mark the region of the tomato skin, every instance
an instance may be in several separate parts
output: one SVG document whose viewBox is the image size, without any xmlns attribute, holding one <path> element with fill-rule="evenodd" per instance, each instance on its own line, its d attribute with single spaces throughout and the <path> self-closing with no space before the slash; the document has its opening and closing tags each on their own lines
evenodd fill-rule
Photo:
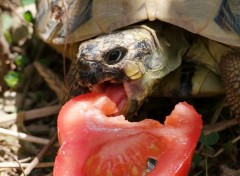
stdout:
<svg viewBox="0 0 240 176">
<path fill-rule="evenodd" d="M 160 173 L 163 175 L 184 176 L 188 174 L 190 166 L 191 166 L 192 157 L 202 129 L 202 120 L 200 115 L 195 111 L 193 107 L 185 102 L 184 102 L 177 104 L 171 114 L 167 117 L 166 118 L 165 123 L 164 121 L 165 126 L 171 127 L 172 126 L 177 129 L 182 133 L 188 138 L 186 142 L 182 147 L 184 148 L 182 155 L 185 155 L 185 159 L 178 155 L 178 150 L 174 149 L 174 145 L 172 145 L 171 144 L 172 149 L 170 150 L 175 151 L 170 153 L 170 155 L 166 158 L 161 158 L 163 159 L 165 164 L 169 166 L 174 162 L 175 167 L 175 173 L 172 173 L 174 170 L 173 168 L 169 167 L 160 166 L 153 170 L 151 174 L 152 176 L 157 175 Z M 181 140 L 180 139 L 175 145 L 179 145 L 179 144 Z M 181 158 L 180 160 L 179 157 L 181 157 Z"/>
<path fill-rule="evenodd" d="M 108 115 L 117 112 L 117 108 L 115 104 L 105 96 L 104 95 L 100 95 L 96 93 L 92 93 L 90 94 L 84 94 L 75 98 L 74 98 L 64 105 L 61 110 L 58 117 L 58 135 L 60 144 L 68 138 L 71 138 L 79 134 L 81 134 L 82 129 L 78 127 L 80 126 L 88 122 L 86 119 L 101 118 L 105 117 L 105 115 Z"/>
<path fill-rule="evenodd" d="M 186 103 L 182 103 L 178 104 L 170 115 L 166 119 L 164 125 L 156 121 L 149 119 L 144 120 L 140 122 L 135 122 L 131 123 L 125 120 L 123 116 L 107 117 L 106 115 L 114 114 L 117 110 L 115 104 L 103 94 L 90 93 L 76 97 L 70 101 L 64 106 L 59 114 L 58 122 L 59 138 L 61 146 L 55 161 L 54 168 L 54 176 L 76 176 L 101 175 L 107 175 L 108 169 L 103 170 L 104 166 L 99 167 L 101 160 L 105 163 L 109 162 L 114 164 L 114 158 L 110 159 L 106 153 L 112 154 L 113 156 L 117 155 L 126 156 L 125 160 L 139 152 L 146 158 L 150 156 L 158 157 L 158 162 L 154 169 L 147 176 L 182 176 L 187 175 L 191 164 L 192 156 L 196 146 L 202 127 L 202 122 L 201 117 L 191 106 Z M 121 169 L 126 167 L 135 168 L 136 162 L 132 162 L 123 163 L 121 161 L 118 170 L 112 172 L 114 176 L 123 174 Z M 156 144 L 158 149 L 165 150 L 162 152 L 152 153 L 147 151 L 146 147 L 151 145 L 151 143 Z M 142 175 L 141 165 L 135 169 L 128 169 L 132 173 L 138 175 Z M 134 152 L 129 152 L 132 147 Z M 94 169 L 94 174 L 90 171 Z M 129 171 L 124 171 L 125 175 Z M 93 156 L 94 160 L 90 160 Z"/>
</svg>

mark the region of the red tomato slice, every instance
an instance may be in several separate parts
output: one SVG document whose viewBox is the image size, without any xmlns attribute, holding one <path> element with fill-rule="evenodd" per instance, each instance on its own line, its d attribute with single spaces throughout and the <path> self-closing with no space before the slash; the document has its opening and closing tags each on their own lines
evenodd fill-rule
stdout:
<svg viewBox="0 0 240 176">
<path fill-rule="evenodd" d="M 176 106 L 171 115 L 166 118 L 164 125 L 156 121 L 149 119 L 144 120 L 140 122 L 128 122 L 123 116 L 109 117 L 106 116 L 116 113 L 117 109 L 115 104 L 108 97 L 103 94 L 92 93 L 79 96 L 66 103 L 60 112 L 58 120 L 59 138 L 61 145 L 54 166 L 54 176 L 124 176 L 141 176 L 145 175 L 152 176 L 183 176 L 187 175 L 191 164 L 192 156 L 196 146 L 202 127 L 202 122 L 201 117 L 191 106 L 186 103 L 180 103 Z M 151 161 L 157 162 L 151 171 Z"/>
</svg>

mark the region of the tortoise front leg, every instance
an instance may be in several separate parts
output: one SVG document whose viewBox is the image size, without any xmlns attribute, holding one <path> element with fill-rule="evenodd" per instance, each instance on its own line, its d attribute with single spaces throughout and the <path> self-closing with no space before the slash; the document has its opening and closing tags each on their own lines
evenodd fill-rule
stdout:
<svg viewBox="0 0 240 176">
<path fill-rule="evenodd" d="M 230 106 L 233 113 L 234 112 L 237 118 L 240 118 L 240 52 L 232 52 L 222 57 L 220 65 L 221 74 L 222 78 L 226 91 L 227 102 Z"/>
</svg>

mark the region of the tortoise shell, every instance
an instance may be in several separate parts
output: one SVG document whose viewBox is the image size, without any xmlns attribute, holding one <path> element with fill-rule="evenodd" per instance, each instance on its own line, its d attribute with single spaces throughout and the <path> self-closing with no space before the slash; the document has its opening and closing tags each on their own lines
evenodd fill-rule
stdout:
<svg viewBox="0 0 240 176">
<path fill-rule="evenodd" d="M 48 43 L 57 44 L 71 43 L 86 40 L 104 33 L 109 33 L 114 30 L 131 25 L 132 24 L 146 20 L 154 21 L 155 20 L 159 20 L 173 24 L 183 28 L 193 33 L 196 33 L 216 41 L 235 46 L 240 46 L 240 0 L 211 0 L 213 1 L 205 0 L 147 0 L 91 0 L 47 0 L 42 0 L 38 2 L 38 13 L 36 23 L 36 28 L 39 35 Z"/>
</svg>

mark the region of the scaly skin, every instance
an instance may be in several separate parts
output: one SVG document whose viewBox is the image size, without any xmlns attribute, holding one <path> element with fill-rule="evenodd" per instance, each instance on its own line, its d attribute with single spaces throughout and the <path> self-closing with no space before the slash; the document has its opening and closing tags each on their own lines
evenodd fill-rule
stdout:
<svg viewBox="0 0 240 176">
<path fill-rule="evenodd" d="M 220 66 L 221 70 L 221 74 L 222 78 L 226 91 L 226 95 L 228 104 L 230 105 L 231 109 L 235 114 L 237 118 L 240 118 L 240 53 L 238 52 L 233 52 L 224 56 L 221 62 Z"/>
<path fill-rule="evenodd" d="M 233 49 L 224 45 L 211 41 L 189 33 L 177 27 L 168 24 L 157 22 L 147 24 L 151 28 L 137 26 L 123 30 L 117 31 L 111 34 L 101 36 L 91 40 L 84 42 L 79 46 L 77 58 L 73 63 L 68 74 L 68 99 L 79 94 L 88 92 L 95 89 L 96 85 L 102 85 L 107 82 L 114 83 L 123 83 L 128 99 L 127 110 L 123 113 L 129 117 L 133 115 L 141 105 L 146 98 L 151 95 L 154 89 L 161 79 L 178 68 L 181 64 L 182 60 L 191 63 L 203 65 L 208 69 L 217 74 L 222 73 L 222 77 L 226 87 L 227 97 L 232 108 L 236 115 L 239 116 L 239 91 L 233 90 L 234 88 L 239 89 L 239 65 L 235 66 L 238 71 L 232 69 L 231 63 L 239 62 L 239 57 L 233 61 L 226 58 L 231 58 Z M 205 78 L 198 82 L 201 86 Z M 237 49 L 234 58 L 239 54 Z M 218 67 L 222 59 L 222 67 Z M 235 85 L 231 87 L 229 81 Z M 229 55 L 228 57 L 224 55 Z"/>
<path fill-rule="evenodd" d="M 156 36 L 149 28 L 138 26 L 124 30 L 115 32 L 111 34 L 102 36 L 85 42 L 80 45 L 76 61 L 74 61 L 68 75 L 68 99 L 82 92 L 86 92 L 88 88 L 91 89 L 95 86 L 105 82 L 116 83 L 123 83 L 128 99 L 128 107 L 125 113 L 128 116 L 132 116 L 151 92 L 160 79 L 178 67 L 181 63 L 181 58 L 189 47 L 189 45 L 183 36 L 183 32 L 180 30 L 176 30 L 176 27 L 167 24 L 162 26 L 160 22 L 158 28 L 158 29 L 163 31 Z M 120 52 L 119 58 L 117 57 Z"/>
</svg>

